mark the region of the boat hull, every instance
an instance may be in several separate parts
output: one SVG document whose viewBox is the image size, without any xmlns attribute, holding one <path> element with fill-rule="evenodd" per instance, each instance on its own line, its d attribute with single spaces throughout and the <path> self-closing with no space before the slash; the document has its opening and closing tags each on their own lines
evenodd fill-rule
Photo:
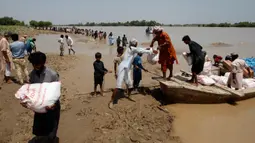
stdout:
<svg viewBox="0 0 255 143">
<path fill-rule="evenodd" d="M 200 90 L 196 90 L 195 87 L 196 89 L 195 85 L 193 90 L 192 88 L 184 88 L 180 86 L 171 86 L 171 87 L 161 82 L 160 83 L 160 87 L 164 97 L 169 103 L 181 103 L 200 104 L 208 104 L 224 103 L 228 102 L 235 101 L 238 99 L 238 96 L 231 95 L 230 93 L 218 94 L 219 93 L 205 92 Z"/>
</svg>

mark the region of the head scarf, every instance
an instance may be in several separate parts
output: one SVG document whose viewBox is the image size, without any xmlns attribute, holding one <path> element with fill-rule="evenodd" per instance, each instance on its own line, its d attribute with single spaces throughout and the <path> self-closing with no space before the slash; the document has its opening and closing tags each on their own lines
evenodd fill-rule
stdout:
<svg viewBox="0 0 255 143">
<path fill-rule="evenodd" d="M 133 37 L 130 41 L 130 46 L 137 46 L 135 45 L 139 42 L 134 38 Z"/>
<path fill-rule="evenodd" d="M 163 28 L 159 26 L 155 26 L 153 29 L 154 32 L 159 32 L 163 31 Z"/>
</svg>

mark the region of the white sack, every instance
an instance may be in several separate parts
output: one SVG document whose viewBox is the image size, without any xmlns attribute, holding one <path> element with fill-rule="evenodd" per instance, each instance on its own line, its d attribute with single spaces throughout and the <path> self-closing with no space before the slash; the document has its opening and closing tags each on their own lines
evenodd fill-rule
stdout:
<svg viewBox="0 0 255 143">
<path fill-rule="evenodd" d="M 202 72 L 199 74 L 204 75 L 211 75 L 212 66 L 212 62 L 210 61 L 208 61 L 204 63 L 204 67 Z"/>
<path fill-rule="evenodd" d="M 243 79 L 243 87 L 246 88 L 255 88 L 255 79 L 250 78 L 248 79 Z"/>
<path fill-rule="evenodd" d="M 231 72 L 227 72 L 224 74 L 225 77 L 229 77 L 230 73 Z"/>
<path fill-rule="evenodd" d="M 59 82 L 53 82 L 49 83 L 44 83 L 30 84 L 26 84 L 24 85 L 16 92 L 15 97 L 21 101 L 23 103 L 27 103 L 27 107 L 35 112 L 40 113 L 45 113 L 48 111 L 44 108 L 47 106 L 51 106 L 56 103 L 57 100 L 59 100 L 61 92 L 61 83 Z"/>
<path fill-rule="evenodd" d="M 190 55 L 189 57 L 188 54 L 185 52 L 183 52 L 183 56 L 184 58 L 187 62 L 190 67 L 192 64 L 192 56 Z"/>
<path fill-rule="evenodd" d="M 217 83 L 222 85 L 227 86 L 228 77 L 223 76 L 222 75 Z"/>
<path fill-rule="evenodd" d="M 151 54 L 149 54 L 147 55 L 147 59 L 148 63 L 152 64 L 153 65 L 154 65 L 158 62 L 159 58 L 159 53 L 155 54 L 153 53 L 153 49 L 151 49 Z M 155 49 L 154 48 L 154 50 L 155 50 Z"/>
<path fill-rule="evenodd" d="M 200 76 L 197 76 L 198 80 L 198 82 L 202 84 L 203 85 L 208 85 L 206 86 L 212 85 L 216 83 L 213 79 L 207 76 L 202 75 L 198 75 Z"/>
<path fill-rule="evenodd" d="M 210 79 L 211 78 L 217 83 L 220 79 L 221 77 L 217 75 L 210 75 Z"/>
</svg>

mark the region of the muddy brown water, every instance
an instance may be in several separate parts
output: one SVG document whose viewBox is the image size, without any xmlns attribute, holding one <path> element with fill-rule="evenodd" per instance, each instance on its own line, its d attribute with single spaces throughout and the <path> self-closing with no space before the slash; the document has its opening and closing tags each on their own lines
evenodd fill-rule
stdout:
<svg viewBox="0 0 255 143">
<path fill-rule="evenodd" d="M 255 125 L 254 121 L 255 119 L 255 99 L 250 99 L 244 101 L 238 102 L 235 106 L 227 104 L 214 104 L 210 105 L 188 104 L 181 104 L 167 105 L 166 107 L 169 111 L 175 115 L 174 126 L 174 133 L 181 138 L 183 143 L 254 143 L 255 141 L 254 131 Z"/>
<path fill-rule="evenodd" d="M 215 54 L 219 54 L 223 56 L 231 52 L 236 52 L 242 57 L 249 57 L 254 56 L 253 51 L 254 51 L 255 43 L 254 39 L 255 35 L 255 28 L 212 28 L 190 27 L 164 27 L 164 31 L 165 31 L 169 34 L 177 52 L 183 52 L 189 50 L 187 46 L 182 41 L 182 37 L 185 35 L 190 35 L 191 39 L 197 42 L 203 46 L 204 50 L 208 52 L 211 55 Z M 126 34 L 128 39 L 132 38 L 136 38 L 140 43 L 146 43 L 150 42 L 154 35 L 146 35 L 145 32 L 146 27 L 125 27 L 119 26 L 121 27 L 79 27 L 84 28 L 96 30 L 102 30 L 108 32 L 112 32 L 115 38 L 124 34 Z M 82 53 L 91 54 L 91 55 L 101 47 L 105 47 L 99 50 L 103 52 L 103 53 L 111 55 L 115 54 L 114 50 L 116 46 L 111 47 L 107 45 L 104 45 L 87 43 L 84 36 L 75 40 L 74 48 Z M 37 42 L 39 45 L 43 45 L 43 49 L 48 52 L 52 52 L 57 51 L 58 53 L 59 48 L 57 40 L 60 35 L 39 35 Z M 91 48 L 88 50 L 83 49 L 85 48 L 81 48 L 85 46 L 89 46 Z M 213 43 L 223 43 L 220 45 L 212 46 Z M 108 43 L 108 39 L 104 42 Z"/>
</svg>

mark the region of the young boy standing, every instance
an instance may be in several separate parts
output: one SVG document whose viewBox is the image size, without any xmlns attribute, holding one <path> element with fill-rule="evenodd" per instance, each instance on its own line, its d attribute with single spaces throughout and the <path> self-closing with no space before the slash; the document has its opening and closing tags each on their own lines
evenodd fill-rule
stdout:
<svg viewBox="0 0 255 143">
<path fill-rule="evenodd" d="M 147 72 L 149 71 L 145 69 L 142 65 L 142 61 L 141 56 L 142 58 L 142 53 L 138 53 L 138 55 L 134 58 L 133 65 L 134 66 L 133 71 L 133 86 L 135 90 L 137 90 L 139 86 L 140 82 L 142 79 L 142 71 L 143 69 L 146 73 Z"/>
<path fill-rule="evenodd" d="M 96 95 L 97 85 L 101 85 L 100 86 L 101 91 L 100 92 L 101 96 L 103 96 L 103 87 L 104 75 L 108 73 L 111 73 L 111 71 L 109 71 L 104 67 L 104 63 L 101 61 L 102 55 L 101 53 L 97 52 L 95 55 L 96 60 L 93 64 L 94 68 L 94 95 Z"/>
</svg>

